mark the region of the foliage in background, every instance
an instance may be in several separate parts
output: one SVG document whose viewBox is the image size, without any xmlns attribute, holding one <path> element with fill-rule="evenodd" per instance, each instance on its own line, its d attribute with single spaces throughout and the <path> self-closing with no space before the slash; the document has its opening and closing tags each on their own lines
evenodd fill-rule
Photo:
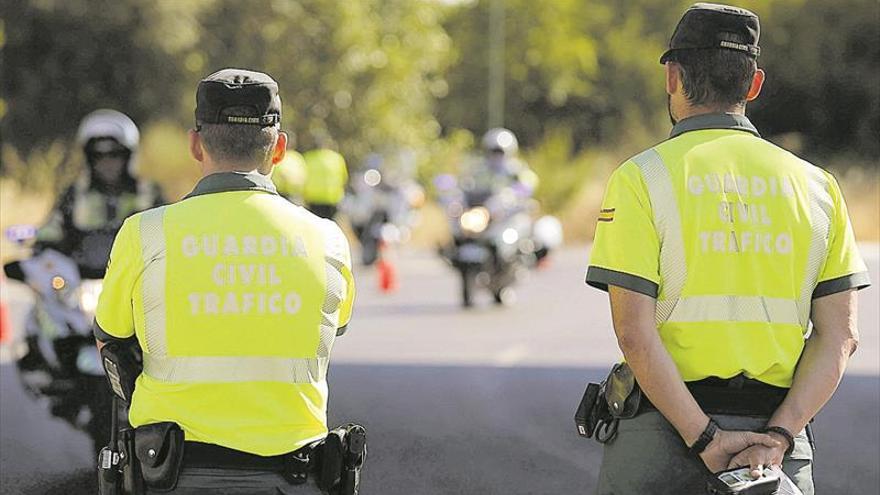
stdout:
<svg viewBox="0 0 880 495">
<path fill-rule="evenodd" d="M 506 0 L 505 5 L 506 124 L 530 147 L 559 127 L 571 129 L 576 150 L 587 147 L 609 147 L 627 139 L 633 130 L 642 135 L 646 129 L 658 140 L 668 125 L 662 68 L 657 62 L 678 19 L 692 1 L 644 0 L 556 0 L 552 1 Z M 743 0 L 732 2 L 757 12 L 762 24 L 760 65 L 769 73 L 764 93 L 750 108 L 749 114 L 767 136 L 793 132 L 803 134 L 806 154 L 817 158 L 844 152 L 874 158 L 880 155 L 880 91 L 877 86 L 880 76 L 880 8 L 875 0 L 846 0 L 835 2 L 820 0 Z M 449 95 L 438 104 L 437 114 L 444 129 L 464 127 L 480 135 L 487 127 L 489 41 L 487 35 L 491 0 L 468 3 L 448 17 L 445 26 L 454 41 L 456 57 L 448 73 Z"/>
<path fill-rule="evenodd" d="M 489 1 L 449 2 L 434 0 L 264 0 L 245 2 L 234 0 L 6 0 L 0 4 L 2 52 L 0 78 L 7 113 L 0 117 L 0 175 L 15 178 L 28 187 L 62 186 L 75 174 L 79 156 L 66 148 L 82 115 L 98 107 L 112 106 L 131 115 L 144 131 L 142 165 L 177 197 L 189 187 L 197 172 L 186 154 L 184 129 L 192 124 L 194 90 L 198 79 L 225 65 L 266 70 L 279 81 L 284 105 L 284 127 L 295 134 L 299 150 L 334 142 L 354 167 L 369 153 L 415 152 L 420 165 L 418 176 L 426 183 L 439 172 L 455 172 L 487 125 Z M 585 189 L 599 196 L 606 171 L 642 147 L 663 139 L 668 128 L 662 68 L 657 61 L 677 20 L 691 0 L 495 0 L 504 3 L 506 125 L 517 133 L 529 162 L 542 176 L 538 196 L 550 212 L 591 207 L 583 198 Z M 880 155 L 880 74 L 880 8 L 875 0 L 737 0 L 761 16 L 763 53 L 759 62 L 769 73 L 763 96 L 748 110 L 753 121 L 772 140 L 800 143 L 797 151 L 818 164 L 834 163 L 841 171 L 852 163 L 877 169 Z"/>
</svg>

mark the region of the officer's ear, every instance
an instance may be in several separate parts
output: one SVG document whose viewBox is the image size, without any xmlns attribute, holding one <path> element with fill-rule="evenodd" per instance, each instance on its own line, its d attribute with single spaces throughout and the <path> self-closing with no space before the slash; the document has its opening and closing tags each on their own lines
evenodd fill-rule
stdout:
<svg viewBox="0 0 880 495">
<path fill-rule="evenodd" d="M 747 94 L 746 101 L 750 102 L 756 99 L 759 95 L 766 77 L 765 73 L 762 69 L 758 68 L 755 73 L 752 80 L 749 90 Z"/>
<path fill-rule="evenodd" d="M 201 138 L 197 130 L 191 129 L 188 131 L 189 139 L 189 144 L 191 156 L 197 161 L 201 163 L 204 161 L 204 152 L 201 141 Z"/>
<path fill-rule="evenodd" d="M 284 131 L 279 131 L 278 135 L 273 152 L 271 161 L 272 165 L 275 165 L 282 161 L 285 155 L 288 143 L 288 134 Z"/>
<path fill-rule="evenodd" d="M 668 95 L 673 96 L 679 91 L 681 77 L 680 76 L 680 66 L 674 62 L 668 62 L 663 66 L 665 67 L 666 85 L 666 91 Z"/>
</svg>

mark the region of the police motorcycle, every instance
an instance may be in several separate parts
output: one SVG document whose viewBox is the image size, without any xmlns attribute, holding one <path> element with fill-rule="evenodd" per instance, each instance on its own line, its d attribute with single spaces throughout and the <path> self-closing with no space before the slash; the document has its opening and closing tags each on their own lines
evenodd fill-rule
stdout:
<svg viewBox="0 0 880 495">
<path fill-rule="evenodd" d="M 350 222 L 361 247 L 361 263 L 365 266 L 372 266 L 380 257 L 382 247 L 406 243 L 411 236 L 412 229 L 419 219 L 418 210 L 425 202 L 425 191 L 404 171 L 394 170 L 384 164 L 381 156 L 375 154 L 368 157 L 364 169 L 352 177 L 349 193 L 343 201 L 342 208 Z M 405 157 L 400 161 L 406 161 Z"/>
<path fill-rule="evenodd" d="M 23 388 L 32 398 L 46 402 L 52 415 L 87 433 L 93 442 L 94 452 L 98 452 L 109 438 L 111 398 L 91 327 L 102 286 L 102 280 L 82 278 L 79 268 L 74 260 L 52 249 L 45 249 L 30 258 L 5 264 L 4 271 L 7 278 L 25 283 L 34 292 L 34 302 L 25 319 L 23 353 L 17 360 L 18 375 Z M 6 232 L 12 241 L 23 242 L 21 228 L 16 232 Z"/>
<path fill-rule="evenodd" d="M 475 291 L 479 288 L 488 289 L 497 305 L 509 305 L 515 301 L 514 284 L 527 276 L 529 269 L 538 265 L 555 248 L 562 243 L 562 229 L 558 220 L 551 216 L 544 216 L 534 222 L 531 214 L 537 209 L 534 200 L 523 201 L 513 188 L 497 190 L 475 187 L 474 182 L 468 179 L 463 180 L 461 184 L 452 176 L 440 176 L 434 181 L 450 223 L 452 242 L 440 248 L 440 254 L 460 275 L 461 299 L 464 307 L 472 306 Z"/>
</svg>

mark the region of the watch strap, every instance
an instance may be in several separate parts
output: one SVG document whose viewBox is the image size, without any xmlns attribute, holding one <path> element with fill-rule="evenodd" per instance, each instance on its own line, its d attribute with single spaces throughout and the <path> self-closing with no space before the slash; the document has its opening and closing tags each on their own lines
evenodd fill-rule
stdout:
<svg viewBox="0 0 880 495">
<path fill-rule="evenodd" d="M 689 453 L 696 456 L 702 453 L 713 439 L 718 429 L 718 424 L 710 417 L 708 424 L 696 441 L 689 449 Z"/>
</svg>

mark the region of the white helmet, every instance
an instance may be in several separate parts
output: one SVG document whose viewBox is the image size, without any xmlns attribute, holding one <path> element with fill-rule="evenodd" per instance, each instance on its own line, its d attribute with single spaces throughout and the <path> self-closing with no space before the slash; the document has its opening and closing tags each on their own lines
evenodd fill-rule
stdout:
<svg viewBox="0 0 880 495">
<path fill-rule="evenodd" d="M 489 152 L 495 152 L 499 151 L 508 156 L 515 155 L 518 150 L 518 142 L 516 137 L 513 132 L 505 128 L 492 128 L 483 136 L 482 143 L 483 149 Z"/>
<path fill-rule="evenodd" d="M 87 115 L 82 121 L 77 132 L 77 142 L 80 146 L 84 146 L 93 138 L 113 138 L 121 145 L 133 152 L 137 150 L 139 142 L 139 130 L 133 121 L 123 113 L 109 109 L 99 109 Z"/>
<path fill-rule="evenodd" d="M 140 133 L 135 123 L 126 115 L 118 111 L 110 109 L 100 109 L 92 112 L 82 119 L 77 132 L 76 142 L 81 147 L 89 146 L 106 139 L 111 139 L 127 150 L 130 154 L 128 166 L 129 173 L 135 173 L 136 155 L 139 144 Z"/>
</svg>

